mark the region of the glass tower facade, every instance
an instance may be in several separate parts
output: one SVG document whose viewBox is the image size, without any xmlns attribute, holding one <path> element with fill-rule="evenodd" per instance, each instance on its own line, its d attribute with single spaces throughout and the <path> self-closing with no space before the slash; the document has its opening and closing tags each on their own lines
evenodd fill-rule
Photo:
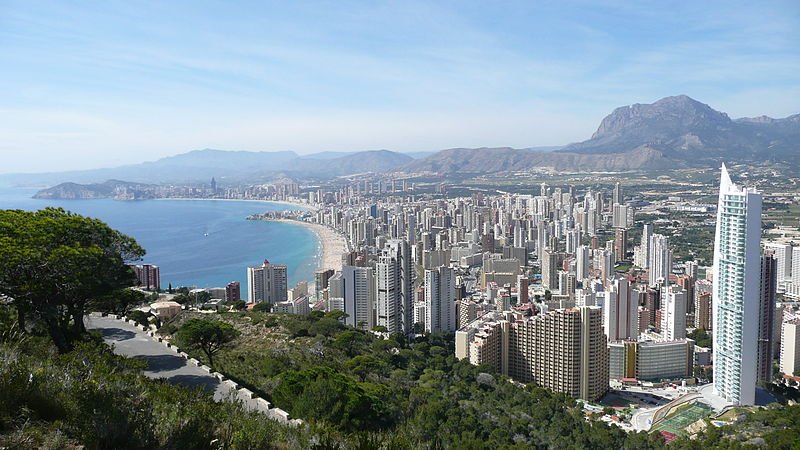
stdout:
<svg viewBox="0 0 800 450">
<path fill-rule="evenodd" d="M 760 245 L 762 196 L 753 189 L 742 188 L 732 183 L 724 164 L 722 168 L 717 219 L 714 255 L 713 308 L 712 314 L 714 351 L 714 391 L 720 396 L 733 404 L 752 405 L 755 401 L 758 327 L 759 322 L 760 270 Z"/>
</svg>

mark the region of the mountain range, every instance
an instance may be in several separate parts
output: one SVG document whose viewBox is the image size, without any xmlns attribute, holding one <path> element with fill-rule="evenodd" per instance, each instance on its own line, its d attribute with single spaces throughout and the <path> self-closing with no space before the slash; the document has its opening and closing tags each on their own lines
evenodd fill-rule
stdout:
<svg viewBox="0 0 800 450">
<path fill-rule="evenodd" d="M 427 158 L 410 163 L 404 170 L 445 173 L 462 172 L 483 173 L 532 170 L 538 168 L 547 168 L 562 171 L 607 171 L 716 166 L 720 161 L 739 162 L 758 162 L 771 161 L 795 164 L 800 156 L 800 113 L 781 119 L 773 119 L 765 116 L 732 120 L 729 116 L 687 96 L 681 95 L 662 99 L 652 104 L 637 104 L 617 108 L 602 120 L 596 132 L 586 141 L 570 144 L 550 152 L 538 152 L 512 148 L 456 149 L 444 150 Z"/>
<path fill-rule="evenodd" d="M 618 108 L 603 119 L 594 134 L 587 140 L 560 147 L 522 148 L 458 148 L 409 154 L 380 150 L 360 152 L 325 152 L 301 156 L 291 151 L 265 152 L 198 150 L 149 162 L 115 168 L 44 174 L 1 175 L 0 180 L 13 183 L 50 184 L 66 181 L 89 183 L 113 179 L 144 183 L 176 183 L 209 180 L 213 175 L 220 182 L 266 182 L 277 178 L 320 179 L 366 172 L 383 172 L 457 174 L 479 174 L 540 169 L 564 171 L 612 171 L 715 166 L 722 160 L 730 162 L 782 162 L 795 165 L 800 158 L 800 113 L 779 120 L 765 116 L 735 119 L 687 96 L 681 95 L 661 99 L 651 104 L 635 104 Z"/>
</svg>

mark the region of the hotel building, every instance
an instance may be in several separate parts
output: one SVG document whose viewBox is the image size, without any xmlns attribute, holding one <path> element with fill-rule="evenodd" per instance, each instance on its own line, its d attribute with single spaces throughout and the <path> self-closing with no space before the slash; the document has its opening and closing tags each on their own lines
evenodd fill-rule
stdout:
<svg viewBox="0 0 800 450">
<path fill-rule="evenodd" d="M 521 382 L 534 382 L 540 386 L 578 398 L 595 402 L 608 391 L 608 350 L 603 329 L 602 310 L 598 307 L 579 307 L 581 308 L 560 309 L 541 314 L 526 317 L 519 313 L 489 314 L 456 332 L 456 356 L 460 359 L 468 358 L 473 365 L 489 364 L 501 373 Z"/>
</svg>

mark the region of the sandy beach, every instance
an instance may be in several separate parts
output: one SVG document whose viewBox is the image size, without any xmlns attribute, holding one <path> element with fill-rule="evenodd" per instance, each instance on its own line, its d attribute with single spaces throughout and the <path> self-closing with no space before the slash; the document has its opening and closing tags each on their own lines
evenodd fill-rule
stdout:
<svg viewBox="0 0 800 450">
<path fill-rule="evenodd" d="M 348 251 L 348 246 L 344 236 L 330 228 L 326 226 L 314 223 L 297 220 L 285 219 L 275 219 L 272 221 L 295 224 L 306 227 L 317 235 L 321 248 L 320 270 L 327 269 L 341 270 L 342 264 L 342 254 Z"/>
</svg>

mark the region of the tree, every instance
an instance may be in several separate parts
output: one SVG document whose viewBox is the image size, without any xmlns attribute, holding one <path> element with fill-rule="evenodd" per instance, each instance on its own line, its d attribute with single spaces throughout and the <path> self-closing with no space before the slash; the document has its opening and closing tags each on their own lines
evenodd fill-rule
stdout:
<svg viewBox="0 0 800 450">
<path fill-rule="evenodd" d="M 231 303 L 232 308 L 239 311 L 246 309 L 246 303 L 242 300 L 236 300 Z"/>
<path fill-rule="evenodd" d="M 172 299 L 172 301 L 174 301 L 180 304 L 186 304 L 191 303 L 193 299 L 192 298 L 189 294 L 183 293 L 177 293 Z"/>
<path fill-rule="evenodd" d="M 206 291 L 198 291 L 200 292 L 196 292 L 194 296 L 194 300 L 195 304 L 203 305 L 204 304 L 208 302 L 212 299 L 212 296 L 210 292 Z"/>
<path fill-rule="evenodd" d="M 271 308 L 270 304 L 266 302 L 262 302 L 255 304 L 252 309 L 252 311 L 257 312 L 269 312 Z"/>
<path fill-rule="evenodd" d="M 350 329 L 342 332 L 337 335 L 334 341 L 333 346 L 346 352 L 347 355 L 353 357 L 361 349 L 366 348 L 370 340 L 371 339 L 362 332 Z"/>
<path fill-rule="evenodd" d="M 145 252 L 134 239 L 111 228 L 103 222 L 68 212 L 60 208 L 48 208 L 38 211 L 0 210 L 0 294 L 11 298 L 17 311 L 19 324 L 24 330 L 28 319 L 40 321 L 61 353 L 72 350 L 72 341 L 85 331 L 83 320 L 87 303 L 134 284 L 135 275 L 126 263 L 140 259 Z"/>
<path fill-rule="evenodd" d="M 370 374 L 381 374 L 384 370 L 386 364 L 382 360 L 368 354 L 366 355 L 359 355 L 354 357 L 345 363 L 345 367 L 360 378 L 361 381 L 365 381 Z"/>
<path fill-rule="evenodd" d="M 687 335 L 691 339 L 695 340 L 695 345 L 701 347 L 712 348 L 712 337 L 702 328 L 697 328 Z"/>
<path fill-rule="evenodd" d="M 329 317 L 323 317 L 323 318 L 315 322 L 310 326 L 308 330 L 310 334 L 315 335 L 319 335 L 332 336 L 340 330 L 344 329 L 345 327 L 339 320 Z"/>
<path fill-rule="evenodd" d="M 126 315 L 130 310 L 134 306 L 141 304 L 145 302 L 145 294 L 137 290 L 125 288 L 115 291 L 110 294 L 93 299 L 88 305 L 93 310 L 121 315 Z"/>
<path fill-rule="evenodd" d="M 344 311 L 338 310 L 334 310 L 327 312 L 324 317 L 326 318 L 330 318 L 341 321 L 343 321 L 349 316 Z"/>
<path fill-rule="evenodd" d="M 150 315 L 139 310 L 135 310 L 130 312 L 127 316 L 129 320 L 132 320 L 140 325 L 144 325 L 145 326 L 149 325 L 149 319 Z"/>
<path fill-rule="evenodd" d="M 175 335 L 180 345 L 201 350 L 207 357 L 209 361 L 209 365 L 213 368 L 213 356 L 218 353 L 221 349 L 238 337 L 239 333 L 232 325 L 218 320 L 200 319 L 191 319 L 182 325 Z"/>
</svg>

